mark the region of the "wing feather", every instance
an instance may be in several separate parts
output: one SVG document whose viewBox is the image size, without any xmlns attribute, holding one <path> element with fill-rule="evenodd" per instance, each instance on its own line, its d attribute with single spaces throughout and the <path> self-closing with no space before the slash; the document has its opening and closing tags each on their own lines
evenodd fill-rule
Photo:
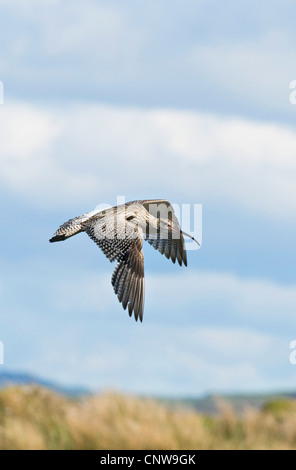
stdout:
<svg viewBox="0 0 296 470">
<path fill-rule="evenodd" d="M 151 245 L 168 259 L 171 259 L 174 264 L 177 259 L 180 266 L 182 266 L 182 262 L 187 267 L 187 257 L 185 244 L 183 234 L 173 208 L 169 201 L 160 199 L 158 200 L 146 200 L 140 201 L 147 211 L 154 216 L 157 214 L 158 222 L 165 221 L 170 224 L 168 230 L 164 231 L 158 229 L 157 232 L 152 234 L 146 233 L 146 239 L 150 245 Z M 165 208 L 164 213 L 164 217 L 161 208 Z M 160 209 L 159 214 L 157 210 L 158 206 Z"/>
<path fill-rule="evenodd" d="M 86 227 L 85 230 L 90 237 L 102 250 L 105 255 L 111 262 L 117 260 L 118 262 L 114 270 L 111 281 L 114 291 L 125 310 L 128 306 L 128 311 L 130 316 L 134 313 L 135 319 L 143 320 L 144 300 L 144 258 L 142 250 L 143 243 L 141 230 L 139 228 L 135 230 L 134 225 L 130 225 L 129 230 L 129 234 L 134 234 L 134 236 L 124 236 L 128 223 L 125 218 L 116 217 L 116 226 L 114 231 L 114 219 L 108 218 L 92 220 Z"/>
<path fill-rule="evenodd" d="M 142 238 L 137 238 L 133 243 L 129 251 L 126 252 L 115 268 L 112 278 L 112 283 L 115 293 L 125 310 L 128 306 L 129 316 L 133 313 L 136 320 L 140 319 L 141 322 L 143 318 L 144 302 L 144 258 L 142 250 Z"/>
</svg>

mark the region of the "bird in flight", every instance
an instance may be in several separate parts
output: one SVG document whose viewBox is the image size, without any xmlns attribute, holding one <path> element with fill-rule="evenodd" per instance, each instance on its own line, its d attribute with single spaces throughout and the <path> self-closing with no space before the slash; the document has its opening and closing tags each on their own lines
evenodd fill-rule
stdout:
<svg viewBox="0 0 296 470">
<path fill-rule="evenodd" d="M 144 239 L 148 241 L 154 248 L 173 262 L 177 260 L 180 266 L 187 265 L 187 255 L 183 235 L 187 236 L 199 244 L 192 236 L 182 231 L 172 205 L 166 200 L 158 199 L 154 200 L 139 200 L 102 210 L 96 210 L 71 219 L 60 226 L 53 236 L 49 241 L 54 242 L 62 241 L 81 232 L 86 232 L 89 236 L 102 250 L 110 262 L 118 261 L 113 273 L 111 282 L 115 292 L 124 309 L 128 308 L 130 317 L 134 313 L 135 320 L 143 320 L 144 302 L 144 257 L 142 249 Z"/>
</svg>

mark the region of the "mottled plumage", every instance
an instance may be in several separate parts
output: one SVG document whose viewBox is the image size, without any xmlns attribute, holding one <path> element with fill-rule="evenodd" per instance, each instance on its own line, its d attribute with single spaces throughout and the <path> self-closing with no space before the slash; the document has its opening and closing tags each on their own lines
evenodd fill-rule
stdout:
<svg viewBox="0 0 296 470">
<path fill-rule="evenodd" d="M 50 242 L 62 241 L 83 231 L 100 247 L 108 259 L 112 262 L 116 260 L 117 264 L 112 276 L 112 284 L 115 292 L 124 309 L 128 308 L 129 316 L 134 312 L 135 319 L 143 319 L 145 285 L 144 280 L 144 258 L 142 248 L 144 238 L 157 250 L 175 263 L 176 259 L 180 266 L 187 265 L 187 257 L 183 234 L 189 236 L 181 230 L 172 206 L 167 200 L 143 200 L 141 201 L 134 201 L 104 210 L 96 210 L 71 219 L 62 225 L 55 233 Z"/>
</svg>

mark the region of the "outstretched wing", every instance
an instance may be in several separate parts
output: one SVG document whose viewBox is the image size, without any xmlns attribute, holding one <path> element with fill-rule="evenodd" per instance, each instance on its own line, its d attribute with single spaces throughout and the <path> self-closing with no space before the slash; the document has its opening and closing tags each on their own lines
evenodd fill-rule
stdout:
<svg viewBox="0 0 296 470">
<path fill-rule="evenodd" d="M 187 254 L 183 234 L 173 208 L 169 201 L 160 199 L 156 200 L 148 200 L 140 201 L 145 208 L 151 215 L 157 219 L 158 230 L 146 230 L 146 240 L 157 250 L 175 263 L 176 259 L 181 267 L 183 262 L 186 267 L 187 265 Z"/>
<path fill-rule="evenodd" d="M 120 229 L 120 223 L 114 232 L 114 226 L 110 222 L 110 218 L 106 219 L 93 219 L 85 229 L 86 232 L 102 250 L 106 256 L 111 262 L 117 260 L 118 262 L 113 273 L 111 282 L 115 292 L 124 309 L 128 307 L 128 311 L 130 316 L 134 313 L 135 319 L 143 320 L 144 300 L 144 258 L 142 250 L 143 241 L 142 240 L 142 234 L 130 224 L 134 235 L 129 237 L 124 237 Z"/>
<path fill-rule="evenodd" d="M 137 321 L 139 317 L 141 322 L 143 318 L 145 289 L 144 270 L 144 258 L 142 250 L 142 239 L 138 237 L 132 244 L 129 250 L 125 252 L 122 258 L 118 263 L 113 273 L 112 280 L 112 284 L 115 292 L 124 309 L 128 308 L 129 315 L 131 316 L 134 311 L 135 320 Z"/>
<path fill-rule="evenodd" d="M 167 259 L 171 259 L 174 264 L 177 258 L 180 267 L 183 262 L 186 267 L 187 265 L 187 256 L 185 244 L 184 239 L 182 233 L 180 233 L 180 239 L 173 239 L 171 232 L 168 232 L 168 238 L 161 238 L 158 234 L 156 238 L 146 238 L 149 244 L 153 246 L 157 250 L 161 253 L 165 255 Z"/>
</svg>

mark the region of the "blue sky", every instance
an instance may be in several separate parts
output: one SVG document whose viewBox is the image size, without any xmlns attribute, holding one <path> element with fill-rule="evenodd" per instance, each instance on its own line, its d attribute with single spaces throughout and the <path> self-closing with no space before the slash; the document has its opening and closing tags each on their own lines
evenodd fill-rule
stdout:
<svg viewBox="0 0 296 470">
<path fill-rule="evenodd" d="M 69 385 L 78 383 L 94 390 L 111 389 L 161 395 L 198 395 L 209 392 L 263 391 L 295 388 L 296 369 L 289 361 L 289 343 L 295 339 L 296 281 L 295 267 L 296 163 L 295 105 L 291 104 L 289 84 L 296 79 L 295 54 L 295 5 L 290 1 L 233 2 L 203 1 L 94 1 L 28 0 L 25 4 L 16 0 L 0 0 L 0 78 L 4 85 L 4 104 L 0 106 L 0 200 L 1 218 L 0 275 L 0 337 L 5 347 L 5 369 L 26 371 Z M 144 322 L 139 325 L 123 311 L 114 294 L 110 281 L 114 267 L 84 233 L 64 243 L 51 245 L 47 242 L 60 224 L 103 203 L 115 204 L 121 194 L 128 200 L 148 198 L 166 198 L 176 204 L 203 204 L 202 249 L 188 252 L 188 267 L 181 270 L 148 246 L 144 246 L 146 282 Z"/>
</svg>

